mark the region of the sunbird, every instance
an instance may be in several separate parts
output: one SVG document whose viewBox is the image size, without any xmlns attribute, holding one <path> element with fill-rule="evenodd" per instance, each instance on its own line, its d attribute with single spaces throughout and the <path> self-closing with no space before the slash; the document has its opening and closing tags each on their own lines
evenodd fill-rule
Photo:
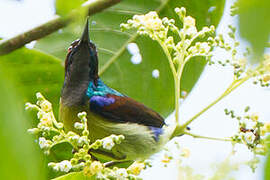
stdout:
<svg viewBox="0 0 270 180">
<path fill-rule="evenodd" d="M 64 124 L 65 130 L 74 130 L 73 124 L 78 120 L 77 113 L 84 111 L 87 113 L 89 137 L 91 141 L 104 138 L 113 134 L 118 135 L 123 135 L 124 139 L 121 143 L 114 146 L 110 151 L 102 148 L 92 152 L 97 156 L 99 155 L 115 160 L 144 160 L 154 153 L 160 151 L 163 146 L 170 139 L 171 131 L 165 123 L 163 117 L 153 110 L 125 95 L 107 86 L 100 78 L 98 74 L 98 54 L 95 44 L 89 39 L 88 18 L 83 33 L 80 39 L 73 42 L 68 51 L 65 62 L 65 77 L 61 95 L 59 117 Z"/>
</svg>

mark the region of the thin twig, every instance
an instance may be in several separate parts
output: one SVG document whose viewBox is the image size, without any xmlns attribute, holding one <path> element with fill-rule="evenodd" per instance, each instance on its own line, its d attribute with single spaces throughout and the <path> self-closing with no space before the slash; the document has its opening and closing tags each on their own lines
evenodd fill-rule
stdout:
<svg viewBox="0 0 270 180">
<path fill-rule="evenodd" d="M 4 40 L 0 41 L 0 55 L 3 55 L 11 52 L 17 49 L 34 40 L 36 40 L 46 36 L 66 26 L 76 19 L 77 16 L 82 14 L 80 13 L 84 11 L 88 12 L 88 15 L 92 15 L 99 12 L 120 2 L 122 0 L 90 0 L 85 3 L 81 7 L 70 12 L 67 16 L 63 17 L 58 16 L 54 19 L 47 22 L 28 31 L 18 35 L 9 39 Z"/>
<path fill-rule="evenodd" d="M 195 134 L 188 132 L 184 132 L 184 134 L 191 136 L 194 138 L 206 139 L 209 140 L 224 141 L 230 142 L 233 141 L 229 138 L 219 138 L 213 137 L 203 136 Z"/>
<path fill-rule="evenodd" d="M 228 95 L 238 87 L 249 79 L 250 79 L 250 77 L 252 76 L 248 75 L 240 80 L 235 81 L 227 88 L 225 92 L 216 99 L 211 103 L 195 115 L 185 123 L 182 125 L 182 129 L 184 129 L 192 122 L 201 115 L 208 110 L 213 106 L 219 102 L 221 100 Z"/>
</svg>

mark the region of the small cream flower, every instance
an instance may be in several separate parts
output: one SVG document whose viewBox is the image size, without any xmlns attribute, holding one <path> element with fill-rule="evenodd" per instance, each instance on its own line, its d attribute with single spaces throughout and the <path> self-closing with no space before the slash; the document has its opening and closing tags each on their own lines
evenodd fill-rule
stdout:
<svg viewBox="0 0 270 180">
<path fill-rule="evenodd" d="M 188 16 L 184 18 L 184 25 L 188 26 L 187 27 L 187 28 L 195 26 L 195 19 L 190 16 Z"/>
<path fill-rule="evenodd" d="M 57 163 L 53 165 L 53 170 L 56 171 L 60 171 L 60 167 L 59 163 Z"/>
<path fill-rule="evenodd" d="M 31 128 L 33 129 L 28 129 L 27 132 L 31 134 L 36 134 L 40 132 L 41 131 L 37 128 Z"/>
<path fill-rule="evenodd" d="M 40 121 L 40 125 L 42 126 L 46 126 L 48 127 L 52 126 L 53 122 L 52 124 L 52 121 L 51 117 L 49 113 L 42 113 L 42 114 Z"/>
<path fill-rule="evenodd" d="M 43 95 L 39 92 L 36 93 L 36 97 L 39 101 L 40 100 L 44 99 Z"/>
<path fill-rule="evenodd" d="M 165 154 L 162 160 L 160 161 L 163 163 L 169 163 L 171 161 L 172 157 L 171 157 L 166 154 Z"/>
<path fill-rule="evenodd" d="M 61 161 L 59 164 L 59 170 L 63 172 L 69 172 L 70 171 L 72 167 L 71 163 L 67 160 L 63 160 L 65 161 Z"/>
<path fill-rule="evenodd" d="M 252 121 L 257 122 L 259 118 L 258 114 L 257 113 L 253 113 L 250 118 L 251 118 Z"/>
<path fill-rule="evenodd" d="M 264 59 L 263 64 L 266 70 L 269 71 L 270 71 L 270 55 L 269 54 L 265 54 L 264 57 Z"/>
<path fill-rule="evenodd" d="M 264 136 L 266 132 L 265 126 L 264 128 L 263 126 L 260 130 L 260 136 Z"/>
<path fill-rule="evenodd" d="M 247 63 L 247 59 L 245 58 L 241 58 L 236 60 L 235 61 L 234 59 L 233 64 L 237 66 L 237 68 L 245 68 L 245 67 Z"/>
<path fill-rule="evenodd" d="M 264 127 L 266 131 L 266 132 L 270 132 L 270 122 L 266 122 L 265 124 L 264 122 Z"/>
<path fill-rule="evenodd" d="M 186 148 L 183 148 L 182 150 L 182 154 L 181 155 L 186 158 L 188 158 L 190 155 L 190 150 Z"/>
<path fill-rule="evenodd" d="M 211 48 L 208 44 L 207 42 L 204 42 L 200 44 L 201 46 L 200 47 L 202 52 L 204 53 L 208 53 L 209 52 Z"/>
<path fill-rule="evenodd" d="M 270 74 L 266 74 L 262 76 L 264 77 L 261 79 L 265 82 L 266 82 L 270 81 Z"/>
<path fill-rule="evenodd" d="M 256 137 L 255 136 L 252 132 L 246 132 L 244 135 L 244 139 L 245 139 L 247 143 L 252 144 L 254 141 Z"/>
<path fill-rule="evenodd" d="M 85 112 L 80 112 L 79 114 L 78 112 L 78 116 L 77 114 L 78 118 L 82 119 L 82 118 L 86 117 L 87 113 Z"/>
<path fill-rule="evenodd" d="M 50 147 L 49 143 L 48 142 L 44 137 L 40 137 L 39 140 L 39 145 L 41 149 L 46 149 Z"/>
<path fill-rule="evenodd" d="M 28 102 L 25 104 L 25 110 L 30 110 L 36 108 L 36 106 Z"/>
<path fill-rule="evenodd" d="M 83 129 L 84 129 L 84 124 L 78 122 L 77 121 L 74 125 L 75 128 L 80 130 Z"/>
<path fill-rule="evenodd" d="M 87 176 L 92 176 L 99 172 L 103 169 L 103 164 L 102 164 L 98 161 L 94 161 L 89 165 L 91 166 L 86 166 L 83 170 L 84 174 Z"/>
<path fill-rule="evenodd" d="M 186 33 L 187 35 L 194 36 L 197 32 L 197 30 L 195 26 L 191 26 L 191 27 L 187 29 Z"/>
<path fill-rule="evenodd" d="M 46 100 L 45 100 L 41 102 L 40 106 L 43 111 L 48 112 L 52 110 L 52 106 L 50 102 Z"/>
<path fill-rule="evenodd" d="M 140 162 L 135 161 L 132 165 L 127 168 L 129 169 L 127 169 L 129 173 L 136 175 L 139 175 L 141 171 L 145 168 L 145 164 Z"/>
<path fill-rule="evenodd" d="M 133 25 L 135 28 L 139 28 L 143 27 L 146 31 L 161 31 L 159 30 L 164 29 L 161 18 L 160 20 L 158 16 L 158 14 L 154 11 L 152 11 L 144 15 L 136 15 L 133 17 L 133 21 L 128 21 L 128 23 L 133 24 Z"/>
<path fill-rule="evenodd" d="M 115 173 L 116 175 L 116 179 L 119 180 L 126 180 L 128 176 L 128 174 L 126 170 L 127 169 L 121 168 L 119 169 L 117 169 Z"/>
<path fill-rule="evenodd" d="M 103 139 L 103 148 L 109 150 L 111 150 L 114 146 L 115 144 L 112 138 L 110 137 L 106 137 L 108 138 Z"/>
</svg>

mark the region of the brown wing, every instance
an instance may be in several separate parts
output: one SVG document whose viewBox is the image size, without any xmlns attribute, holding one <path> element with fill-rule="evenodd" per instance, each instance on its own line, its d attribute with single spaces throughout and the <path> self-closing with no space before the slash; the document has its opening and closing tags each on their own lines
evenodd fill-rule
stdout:
<svg viewBox="0 0 270 180">
<path fill-rule="evenodd" d="M 127 97 L 108 94 L 108 95 L 104 97 L 100 96 L 93 96 L 90 100 L 90 110 L 100 115 L 106 119 L 110 121 L 122 123 L 124 123 L 128 122 L 142 124 L 147 126 L 158 127 L 162 127 L 165 123 L 164 124 L 164 119 L 156 112 L 142 104 L 136 101 L 131 98 Z"/>
</svg>

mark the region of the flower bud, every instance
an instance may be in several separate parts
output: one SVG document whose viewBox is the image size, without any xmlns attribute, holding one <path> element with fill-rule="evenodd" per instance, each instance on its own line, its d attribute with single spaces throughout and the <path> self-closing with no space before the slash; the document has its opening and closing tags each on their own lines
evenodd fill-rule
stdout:
<svg viewBox="0 0 270 180">
<path fill-rule="evenodd" d="M 78 118 L 83 119 L 81 118 L 86 117 L 87 113 L 85 112 L 82 112 L 78 113 Z"/>
<path fill-rule="evenodd" d="M 44 100 L 44 98 L 40 92 L 38 92 L 36 93 L 36 97 L 40 102 L 40 100 Z"/>
<path fill-rule="evenodd" d="M 28 129 L 27 132 L 31 134 L 34 134 L 35 135 L 39 133 L 41 131 L 37 128 L 31 128 L 33 129 Z"/>
<path fill-rule="evenodd" d="M 84 129 L 84 124 L 78 122 L 77 121 L 74 125 L 75 128 L 79 130 Z"/>
<path fill-rule="evenodd" d="M 251 118 L 252 121 L 257 122 L 259 118 L 258 114 L 257 113 L 253 113 L 250 118 Z"/>
<path fill-rule="evenodd" d="M 270 122 L 266 122 L 265 124 L 264 122 L 264 127 L 266 131 L 266 132 L 270 132 Z"/>
</svg>

